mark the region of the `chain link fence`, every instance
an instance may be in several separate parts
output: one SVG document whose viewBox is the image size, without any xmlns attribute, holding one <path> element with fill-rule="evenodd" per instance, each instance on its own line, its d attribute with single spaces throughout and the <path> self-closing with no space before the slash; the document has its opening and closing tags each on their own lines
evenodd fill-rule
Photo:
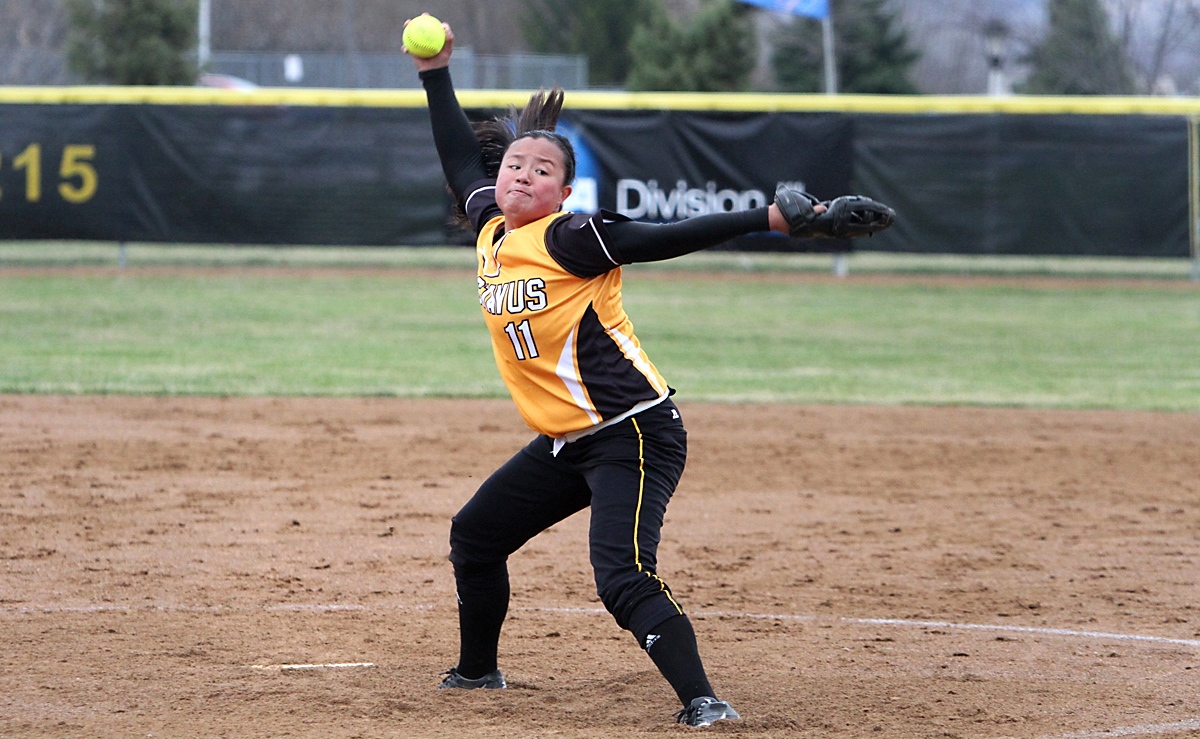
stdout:
<svg viewBox="0 0 1200 739">
<path fill-rule="evenodd" d="M 296 54 L 222 51 L 213 53 L 205 67 L 207 72 L 238 78 L 263 87 L 293 86 L 298 87 L 400 89 L 421 87 L 412 61 L 407 55 L 392 53 L 363 53 L 359 54 L 317 53 Z M 569 90 L 588 89 L 588 64 L 585 56 L 521 53 L 502 55 L 475 54 L 469 47 L 456 49 L 451 65 L 457 87 L 464 89 L 533 89 L 556 86 Z M 0 47 L 0 85 L 56 85 L 79 84 L 80 80 L 67 70 L 64 54 L 60 50 L 38 47 Z"/>
<path fill-rule="evenodd" d="M 326 53 L 296 54 L 222 51 L 213 53 L 205 69 L 210 72 L 240 78 L 261 86 L 284 86 L 330 88 L 417 88 L 420 83 L 411 59 L 405 54 L 385 53 L 342 54 Z M 569 90 L 588 89 L 588 68 L 586 56 L 521 53 L 504 55 L 475 54 L 470 48 L 455 49 L 451 67 L 457 87 L 464 89 L 531 89 L 556 86 Z"/>
<path fill-rule="evenodd" d="M 77 80 L 67 71 L 65 56 L 57 50 L 33 46 L 0 46 L 0 85 L 58 85 L 71 84 Z"/>
</svg>

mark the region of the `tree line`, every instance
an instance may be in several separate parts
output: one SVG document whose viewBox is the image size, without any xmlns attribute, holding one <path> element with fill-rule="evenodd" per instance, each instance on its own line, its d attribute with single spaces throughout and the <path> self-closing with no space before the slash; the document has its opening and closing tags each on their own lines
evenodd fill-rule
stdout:
<svg viewBox="0 0 1200 739">
<path fill-rule="evenodd" d="M 662 0 L 513 0 L 517 12 L 507 19 L 508 31 L 522 34 L 514 45 L 535 52 L 584 55 L 589 63 L 590 85 L 636 91 L 748 91 L 757 87 L 790 92 L 820 92 L 824 84 L 822 25 L 806 17 L 771 16 L 773 26 L 760 32 L 763 10 L 732 0 L 698 0 L 694 13 L 670 13 Z M 1200 0 L 1156 0 L 1157 35 L 1149 40 L 1150 53 L 1139 67 L 1129 50 L 1144 3 L 1134 0 L 1045 0 L 1048 21 L 1040 37 L 1030 40 L 1017 60 L 1028 72 L 1015 91 L 1033 94 L 1134 94 L 1154 91 L 1168 54 L 1195 39 L 1200 28 Z M 196 78 L 197 0 L 65 0 L 70 24 L 66 39 L 70 69 L 89 82 L 120 84 L 192 84 Z M 839 93 L 920 94 L 911 72 L 922 56 L 897 11 L 897 0 L 831 0 Z M 371 50 L 389 43 L 395 51 L 397 29 L 416 3 L 345 0 L 341 3 L 309 2 L 307 12 L 324 15 L 317 20 L 329 28 L 344 28 L 343 51 Z M 233 3 L 219 16 L 235 25 L 213 33 L 246 33 L 249 27 L 283 39 L 292 27 L 285 4 L 272 0 L 256 11 L 254 0 L 238 0 L 243 13 L 258 13 L 258 23 L 237 22 Z M 502 15 L 492 4 L 459 1 L 464 23 L 478 38 L 492 38 Z M 768 84 L 753 78 L 760 59 L 760 42 L 770 48 Z M 436 12 L 439 0 L 423 4 Z M 217 7 L 232 0 L 212 0 Z"/>
</svg>

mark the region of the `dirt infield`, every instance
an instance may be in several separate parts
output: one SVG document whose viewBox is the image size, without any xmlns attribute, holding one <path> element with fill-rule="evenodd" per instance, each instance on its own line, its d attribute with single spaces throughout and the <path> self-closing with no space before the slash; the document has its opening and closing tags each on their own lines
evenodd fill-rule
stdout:
<svg viewBox="0 0 1200 739">
<path fill-rule="evenodd" d="M 646 737 L 704 732 L 754 737 L 1067 737 L 1200 736 L 1200 415 L 978 409 L 680 404 L 690 431 L 690 465 L 667 516 L 660 570 L 693 615 L 713 682 L 745 717 L 698 731 L 670 723 L 675 698 L 631 639 L 600 610 L 587 564 L 585 514 L 546 532 L 513 558 L 513 606 L 500 653 L 512 690 L 468 692 L 432 690 L 458 648 L 447 543 L 448 519 L 484 476 L 529 438 L 508 401 L 0 396 L 0 737 Z"/>
</svg>

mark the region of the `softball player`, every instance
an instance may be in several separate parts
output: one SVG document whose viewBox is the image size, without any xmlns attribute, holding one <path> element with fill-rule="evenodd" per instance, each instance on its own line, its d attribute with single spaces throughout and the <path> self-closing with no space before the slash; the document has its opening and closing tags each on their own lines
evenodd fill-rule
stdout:
<svg viewBox="0 0 1200 739">
<path fill-rule="evenodd" d="M 574 153 L 568 139 L 554 132 L 563 92 L 535 95 L 520 115 L 484 124 L 477 133 L 456 99 L 448 69 L 454 38 L 447 25 L 447 43 L 438 56 L 414 59 L 426 90 L 435 142 L 448 183 L 477 239 L 479 299 L 499 370 L 523 418 L 539 435 L 487 479 L 451 522 L 450 545 L 458 598 L 460 646 L 459 663 L 447 672 L 440 688 L 503 688 L 507 685 L 498 667 L 498 643 L 510 596 L 506 559 L 533 536 L 584 508 L 591 508 L 589 546 L 598 594 L 619 625 L 633 633 L 684 705 L 676 720 L 696 727 L 739 716 L 728 702 L 718 700 L 703 667 L 692 625 L 668 586 L 656 573 L 656 552 L 666 506 L 682 473 L 686 455 L 686 433 L 670 387 L 642 349 L 621 303 L 621 264 L 667 259 L 721 243 L 735 236 L 762 230 L 790 231 L 777 205 L 745 212 L 715 214 L 666 225 L 636 223 L 610 213 L 578 214 L 560 212 L 574 177 Z"/>
</svg>

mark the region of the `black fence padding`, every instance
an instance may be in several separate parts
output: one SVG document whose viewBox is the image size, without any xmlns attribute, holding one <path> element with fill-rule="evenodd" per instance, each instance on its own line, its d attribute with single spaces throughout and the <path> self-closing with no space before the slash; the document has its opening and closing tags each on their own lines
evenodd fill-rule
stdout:
<svg viewBox="0 0 1200 739">
<path fill-rule="evenodd" d="M 895 226 L 872 242 L 872 250 L 910 252 L 1030 255 L 1041 254 L 1181 257 L 1189 255 L 1187 121 L 1180 117 L 1120 115 L 988 115 L 862 115 L 856 119 L 854 156 L 858 186 L 892 205 L 899 212 Z"/>
<path fill-rule="evenodd" d="M 85 239 L 140 242 L 371 245 L 442 242 L 448 206 L 426 111 L 418 109 L 361 107 L 101 105 L 9 105 L 0 107 L 0 239 Z M 69 146 L 92 146 L 96 155 L 89 161 L 97 180 L 94 194 L 84 202 L 72 203 L 58 195 L 60 161 Z M 15 169 L 13 159 L 33 142 L 41 148 L 41 191 L 37 199 L 27 197 L 28 168 Z M 68 186 L 78 177 L 63 179 Z"/>
<path fill-rule="evenodd" d="M 823 199 L 849 193 L 867 194 L 896 208 L 897 224 L 869 241 L 870 250 L 933 253 L 1188 256 L 1188 121 L 1182 116 L 1049 114 L 896 114 L 829 112 L 612 111 L 567 109 L 562 121 L 580 148 L 581 175 L 591 178 L 597 208 L 628 211 L 641 220 L 663 221 L 719 210 L 767 205 L 778 182 L 804 187 Z M 330 245 L 430 245 L 471 241 L 450 224 L 450 208 L 425 109 L 404 107 L 265 105 L 44 104 L 0 104 L 0 240 L 75 239 L 133 242 Z M 757 236 L 737 240 L 733 248 L 778 251 L 841 251 L 864 242 L 805 241 Z"/>
</svg>

